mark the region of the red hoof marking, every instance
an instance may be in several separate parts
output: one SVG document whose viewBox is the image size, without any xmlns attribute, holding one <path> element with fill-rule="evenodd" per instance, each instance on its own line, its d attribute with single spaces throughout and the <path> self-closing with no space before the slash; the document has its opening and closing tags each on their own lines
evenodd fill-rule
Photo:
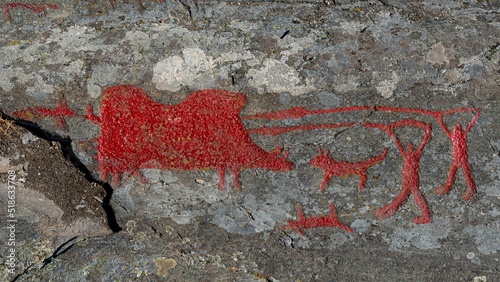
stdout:
<svg viewBox="0 0 500 282">
<path fill-rule="evenodd" d="M 324 171 L 324 175 L 323 180 L 320 186 L 320 190 L 323 191 L 325 190 L 332 176 L 339 176 L 360 175 L 359 190 L 363 190 L 365 188 L 367 179 L 367 171 L 370 167 L 383 161 L 385 158 L 388 150 L 385 148 L 382 154 L 369 159 L 365 161 L 352 163 L 347 161 L 337 161 L 334 159 L 329 157 L 329 149 L 324 154 L 321 149 L 319 147 L 319 155 L 310 161 L 310 165 L 315 168 L 319 168 Z"/>
<path fill-rule="evenodd" d="M 285 230 L 293 229 L 297 231 L 300 235 L 304 236 L 303 229 L 316 228 L 328 228 L 326 227 L 335 228 L 340 228 L 352 233 L 353 231 L 349 226 L 338 220 L 335 207 L 332 202 L 330 205 L 330 211 L 327 216 L 305 217 L 301 205 L 297 203 L 297 214 L 298 220 L 288 220 L 288 225 L 281 227 Z"/>
</svg>

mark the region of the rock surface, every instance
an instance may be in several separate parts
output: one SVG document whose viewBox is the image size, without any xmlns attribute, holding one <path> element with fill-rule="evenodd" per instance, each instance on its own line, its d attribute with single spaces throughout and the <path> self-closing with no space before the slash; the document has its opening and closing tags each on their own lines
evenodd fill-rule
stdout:
<svg viewBox="0 0 500 282">
<path fill-rule="evenodd" d="M 0 109 L 5 115 L 0 126 L 1 203 L 7 213 L 9 186 L 16 185 L 15 233 L 2 227 L 1 238 L 15 237 L 16 247 L 2 246 L 3 279 L 20 281 L 109 281 L 113 280 L 162 281 L 261 281 L 363 280 L 378 281 L 494 281 L 500 279 L 500 204 L 499 156 L 500 26 L 498 1 L 414 1 L 405 4 L 398 1 L 168 1 L 54 1 L 50 3 L 36 1 L 27 6 L 5 4 L 0 43 Z M 190 133 L 173 140 L 167 131 L 179 125 L 186 116 L 169 116 L 169 109 L 189 100 L 191 92 L 203 89 L 221 89 L 246 94 L 246 104 L 231 125 L 242 122 L 253 142 L 271 155 L 280 145 L 289 150 L 288 159 L 296 165 L 292 171 L 273 171 L 258 165 L 262 159 L 245 164 L 241 172 L 241 190 L 237 188 L 238 170 L 228 171 L 225 190 L 218 189 L 221 175 L 214 166 L 185 170 L 169 168 L 159 161 L 168 157 L 152 154 L 134 170 L 102 174 L 102 156 L 117 161 L 103 146 L 102 133 L 109 128 L 104 101 L 111 101 L 118 108 L 123 100 L 107 100 L 105 89 L 118 85 L 133 85 L 145 91 L 154 104 L 135 104 L 134 114 L 112 116 L 115 122 L 139 124 L 135 135 L 123 131 L 110 136 L 124 137 L 118 148 L 136 135 L 142 138 L 134 142 L 145 149 L 192 142 Z M 425 145 L 417 167 L 420 188 L 432 213 L 431 223 L 417 225 L 411 221 L 421 214 L 422 203 L 412 197 L 392 216 L 383 220 L 379 209 L 394 199 L 405 185 L 415 183 L 404 162 L 416 159 L 401 156 L 398 139 L 409 153 L 408 142 Z M 470 201 L 461 197 L 471 186 L 464 171 L 459 169 L 453 189 L 446 195 L 438 195 L 432 191 L 446 182 L 453 155 L 450 139 L 439 122 L 441 117 L 450 132 L 459 122 L 467 134 L 468 162 L 478 191 Z M 331 167 L 347 170 L 331 178 L 323 192 L 319 188 L 325 172 L 309 164 L 318 154 L 318 147 L 330 151 L 326 156 L 345 163 Z M 351 165 L 381 154 L 386 147 L 389 151 L 383 160 L 367 167 L 365 189 L 358 189 L 363 172 L 347 169 Z M 310 228 L 334 222 L 330 203 L 335 203 L 337 220 L 347 224 L 353 233 L 336 227 Z M 269 136 L 257 129 L 264 126 L 306 129 Z M 235 127 L 205 133 L 223 140 Z M 284 119 L 256 119 L 254 115 L 272 112 Z M 433 126 L 429 141 L 425 142 L 422 124 Z M 218 116 L 226 112 L 207 111 L 208 104 L 196 113 Z M 466 130 L 475 113 L 472 108 L 482 112 L 478 122 Z M 385 129 L 382 125 L 396 125 L 404 119 L 420 121 Z M 235 156 L 244 145 L 228 141 L 233 148 Z M 331 110 L 329 113 L 305 115 L 304 111 Z M 11 124 L 10 117 L 38 136 Z M 14 268 L 8 265 L 10 253 L 16 254 Z M 285 228 L 295 223 L 304 225 L 302 230 Z M 374 106 L 396 107 L 391 112 Z M 303 210 L 303 218 L 296 208 L 299 203 Z M 198 159 L 186 156 L 186 164 Z M 147 115 L 148 122 L 137 121 Z"/>
</svg>

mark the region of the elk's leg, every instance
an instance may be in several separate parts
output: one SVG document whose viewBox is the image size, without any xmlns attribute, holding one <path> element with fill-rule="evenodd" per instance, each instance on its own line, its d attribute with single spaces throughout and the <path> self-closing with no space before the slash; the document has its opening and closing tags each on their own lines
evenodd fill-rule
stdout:
<svg viewBox="0 0 500 282">
<path fill-rule="evenodd" d="M 325 191 L 331 178 L 331 175 L 327 173 L 325 173 L 325 174 L 322 181 L 320 185 L 320 191 Z"/>
<path fill-rule="evenodd" d="M 218 190 L 223 191 L 225 190 L 225 168 L 223 167 L 219 167 L 218 170 L 218 179 L 219 177 L 218 186 Z"/>
<path fill-rule="evenodd" d="M 119 186 L 121 181 L 121 178 L 120 173 L 112 173 L 112 182 L 113 186 Z"/>
<path fill-rule="evenodd" d="M 361 191 L 365 188 L 367 180 L 367 172 L 365 171 L 366 172 L 362 172 L 360 175 L 359 190 Z"/>
<path fill-rule="evenodd" d="M 132 176 L 141 183 L 143 184 L 147 184 L 148 183 L 148 179 L 141 174 L 139 170 L 136 170 L 132 172 L 131 175 Z"/>
<path fill-rule="evenodd" d="M 230 167 L 229 170 L 230 172 L 233 176 L 233 185 L 236 191 L 237 190 L 241 190 L 241 167 L 237 166 L 239 167 Z"/>
</svg>

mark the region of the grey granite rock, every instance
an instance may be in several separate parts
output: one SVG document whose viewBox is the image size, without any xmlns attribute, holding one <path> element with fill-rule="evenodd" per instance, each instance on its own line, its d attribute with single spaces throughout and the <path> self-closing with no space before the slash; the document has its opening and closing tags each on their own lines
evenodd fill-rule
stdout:
<svg viewBox="0 0 500 282">
<path fill-rule="evenodd" d="M 242 116 L 301 106 L 310 109 L 381 105 L 438 111 L 466 107 L 480 108 L 481 118 L 467 135 L 469 158 L 478 192 L 470 202 L 460 198 L 468 186 L 461 171 L 451 192 L 443 197 L 431 191 L 445 182 L 452 157 L 450 141 L 434 118 L 425 115 L 371 110 L 311 116 L 279 121 L 243 120 L 246 128 L 346 122 L 355 122 L 357 126 L 333 129 L 296 131 L 275 136 L 252 134 L 252 140 L 268 152 L 280 145 L 288 148 L 296 169 L 282 173 L 260 169 L 243 169 L 241 192 L 228 184 L 226 191 L 219 191 L 217 170 L 140 170 L 149 183 L 145 184 L 124 173 L 119 185 L 114 185 L 110 203 L 121 232 L 91 238 L 92 234 L 48 243 L 36 264 L 16 266 L 17 281 L 112 281 L 116 280 L 243 281 L 346 280 L 397 281 L 471 281 L 478 278 L 493 281 L 500 278 L 499 262 L 499 149 L 500 34 L 499 3 L 495 1 L 284 1 L 71 1 L 53 1 L 59 8 L 36 13 L 22 7 L 11 8 L 0 27 L 0 110 L 10 116 L 29 107 L 56 108 L 64 99 L 76 115 L 64 118 L 67 129 L 51 117 L 30 119 L 45 131 L 71 140 L 74 153 L 94 178 L 99 179 L 96 138 L 100 137 L 100 127 L 84 117 L 90 104 L 98 116 L 105 87 L 130 83 L 145 90 L 154 101 L 172 105 L 180 103 L 194 90 L 219 88 L 246 94 L 247 100 Z M 419 119 L 433 126 L 432 136 L 423 153 L 420 165 L 420 186 L 433 213 L 432 223 L 422 225 L 411 222 L 420 212 L 412 197 L 391 219 L 379 220 L 374 211 L 391 201 L 401 190 L 403 161 L 394 141 L 383 131 L 362 126 L 366 121 L 388 123 L 407 118 Z M 369 169 L 366 188 L 358 191 L 359 176 L 333 177 L 324 193 L 318 189 L 324 172 L 311 167 L 309 161 L 317 155 L 320 146 L 337 159 L 360 162 L 389 149 L 385 160 Z M 299 217 L 295 205 L 300 202 L 306 217 L 327 216 L 331 202 L 336 204 L 339 219 L 355 230 L 353 234 L 337 228 L 304 229 L 305 236 L 281 228 Z M 467 124 L 473 116 L 469 112 L 446 116 L 446 125 Z M 44 211 L 32 210 L 34 215 L 58 219 L 58 207 L 46 202 Z M 21 208 L 29 210 L 35 198 L 44 201 L 44 196 L 27 191 Z M 422 134 L 416 130 L 402 130 L 397 133 L 403 140 L 418 140 Z M 31 231 L 28 221 L 18 228 Z"/>
</svg>

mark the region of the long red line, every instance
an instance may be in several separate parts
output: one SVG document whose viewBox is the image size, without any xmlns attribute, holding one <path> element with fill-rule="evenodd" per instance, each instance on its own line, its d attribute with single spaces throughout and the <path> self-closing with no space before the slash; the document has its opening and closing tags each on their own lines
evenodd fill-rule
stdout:
<svg viewBox="0 0 500 282">
<path fill-rule="evenodd" d="M 314 110 L 310 110 L 299 106 L 284 110 L 276 111 L 244 116 L 242 116 L 242 119 L 260 119 L 277 120 L 296 119 L 301 118 L 305 116 L 312 115 L 325 114 L 334 113 L 347 112 L 367 110 L 374 110 L 374 106 L 353 106 L 337 108 L 333 108 Z"/>
<path fill-rule="evenodd" d="M 376 111 L 402 112 L 405 113 L 412 113 L 428 115 L 434 117 L 441 115 L 451 114 L 461 112 L 470 112 L 477 111 L 473 108 L 464 108 L 466 107 L 447 110 L 439 111 L 426 110 L 417 108 L 405 108 L 389 106 L 375 106 L 374 109 Z"/>
<path fill-rule="evenodd" d="M 250 129 L 246 130 L 251 134 L 268 135 L 273 136 L 278 135 L 289 132 L 301 130 L 310 130 L 325 129 L 329 129 L 345 127 L 351 127 L 357 123 L 351 122 L 349 123 L 344 123 L 322 124 L 315 124 L 303 125 L 283 127 L 279 126 L 269 127 L 263 127 Z"/>
</svg>

